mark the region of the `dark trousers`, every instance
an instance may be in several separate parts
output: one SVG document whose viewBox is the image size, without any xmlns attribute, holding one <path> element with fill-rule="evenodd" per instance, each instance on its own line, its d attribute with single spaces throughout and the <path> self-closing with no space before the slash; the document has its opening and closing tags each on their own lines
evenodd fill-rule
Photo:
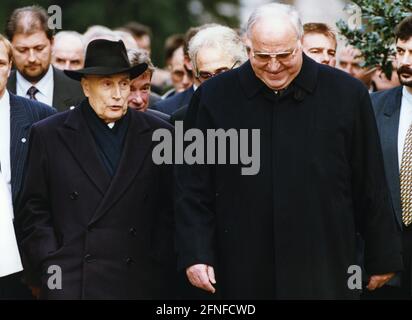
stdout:
<svg viewBox="0 0 412 320">
<path fill-rule="evenodd" d="M 0 278 L 0 300 L 32 300 L 33 298 L 29 289 L 22 281 L 22 273 L 18 273 L 3 277 Z"/>
</svg>

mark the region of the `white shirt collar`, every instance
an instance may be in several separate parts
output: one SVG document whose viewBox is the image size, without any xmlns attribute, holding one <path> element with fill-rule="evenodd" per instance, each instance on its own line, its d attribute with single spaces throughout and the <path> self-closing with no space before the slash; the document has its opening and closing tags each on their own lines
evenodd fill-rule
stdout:
<svg viewBox="0 0 412 320">
<path fill-rule="evenodd" d="M 44 76 L 34 86 L 39 90 L 38 94 L 39 94 L 51 102 L 49 104 L 50 106 L 53 96 L 54 81 L 52 64 L 50 65 L 48 70 Z M 33 86 L 33 84 L 23 77 L 21 73 L 18 71 L 16 72 L 17 82 L 17 87 L 18 94 L 22 96 L 26 96 L 29 88 Z M 46 99 L 42 99 L 36 95 L 37 100 L 42 102 Z"/>
<path fill-rule="evenodd" d="M 9 90 L 5 90 L 4 94 L 3 95 L 0 99 L 0 108 L 9 108 L 10 106 L 10 97 L 8 91 Z"/>
<path fill-rule="evenodd" d="M 402 95 L 406 100 L 408 104 L 412 106 L 412 95 L 407 89 L 405 86 L 403 86 Z"/>
<path fill-rule="evenodd" d="M 7 184 L 10 191 L 11 191 L 11 175 L 10 152 L 10 95 L 6 89 L 4 93 L 0 100 L 0 161 L 2 174 Z"/>
</svg>

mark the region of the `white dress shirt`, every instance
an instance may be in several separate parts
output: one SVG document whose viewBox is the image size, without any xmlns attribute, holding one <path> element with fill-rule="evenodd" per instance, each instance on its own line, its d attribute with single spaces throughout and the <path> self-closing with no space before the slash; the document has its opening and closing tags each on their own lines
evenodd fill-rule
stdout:
<svg viewBox="0 0 412 320">
<path fill-rule="evenodd" d="M 11 196 L 3 177 L 2 173 L 0 173 L 0 254 L 1 252 L 0 261 L 0 278 L 23 270 L 16 239 L 13 223 L 13 212 Z"/>
<path fill-rule="evenodd" d="M 412 94 L 407 91 L 404 85 L 402 92 L 402 96 L 400 114 L 398 134 L 398 158 L 399 168 L 400 170 L 402 160 L 403 150 L 405 142 L 407 132 L 409 128 L 412 123 Z"/>
<path fill-rule="evenodd" d="M 53 69 L 51 64 L 47 72 L 38 83 L 33 86 L 39 90 L 35 96 L 37 100 L 50 106 L 52 106 L 53 100 L 54 82 Z M 16 92 L 18 96 L 29 98 L 27 93 L 28 89 L 34 85 L 26 80 L 17 70 L 16 75 L 17 82 L 16 85 Z"/>
<path fill-rule="evenodd" d="M 2 175 L 7 185 L 10 192 L 11 192 L 11 174 L 10 151 L 10 99 L 9 94 L 6 89 L 5 92 L 0 99 L 0 163 Z"/>
</svg>

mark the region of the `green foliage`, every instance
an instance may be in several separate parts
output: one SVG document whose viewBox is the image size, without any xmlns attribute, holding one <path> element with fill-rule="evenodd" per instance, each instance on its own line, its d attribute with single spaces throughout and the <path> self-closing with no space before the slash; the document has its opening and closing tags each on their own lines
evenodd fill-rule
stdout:
<svg viewBox="0 0 412 320">
<path fill-rule="evenodd" d="M 189 27 L 198 25 L 207 22 L 216 22 L 226 24 L 232 27 L 237 27 L 239 22 L 236 16 L 227 16 L 220 13 L 219 6 L 223 3 L 229 3 L 237 7 L 239 6 L 239 0 L 197 0 L 203 8 L 200 12 L 192 13 L 189 8 L 190 0 L 97 0 L 16 0 L 1 0 L 0 23 L 4 33 L 4 28 L 7 18 L 14 9 L 28 5 L 37 4 L 47 9 L 51 5 L 58 5 L 62 8 L 63 20 L 63 29 L 68 30 L 75 30 L 82 33 L 91 25 L 99 24 L 114 28 L 118 27 L 130 21 L 137 21 L 151 27 L 153 33 L 152 48 L 153 60 L 156 65 L 162 66 L 164 62 L 164 55 L 163 51 L 165 39 L 172 34 L 177 33 L 185 33 Z"/>
<path fill-rule="evenodd" d="M 395 27 L 401 20 L 412 12 L 412 0 L 353 0 L 352 2 L 361 7 L 362 25 L 361 29 L 351 29 L 347 22 L 341 20 L 336 24 L 341 34 L 346 37 L 348 43 L 353 46 L 361 50 L 365 59 L 365 67 L 381 66 L 386 76 L 390 79 L 392 71 L 391 57 L 393 56 L 394 52 L 392 48 L 395 41 L 393 32 Z"/>
</svg>

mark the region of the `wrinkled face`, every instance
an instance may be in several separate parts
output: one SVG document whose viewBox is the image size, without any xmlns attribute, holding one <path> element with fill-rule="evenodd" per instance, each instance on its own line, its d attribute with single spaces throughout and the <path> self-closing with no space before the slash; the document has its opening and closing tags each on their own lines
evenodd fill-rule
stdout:
<svg viewBox="0 0 412 320">
<path fill-rule="evenodd" d="M 189 88 L 192 84 L 192 80 L 186 70 L 184 66 L 184 55 L 183 46 L 174 51 L 172 58 L 170 60 L 169 71 L 170 69 L 172 82 L 174 87 L 177 92 L 181 92 Z"/>
<path fill-rule="evenodd" d="M 253 69 L 257 77 L 263 81 L 268 87 L 274 90 L 279 90 L 287 87 L 299 73 L 303 62 L 301 43 L 297 38 L 296 32 L 289 21 L 284 20 L 280 21 L 265 21 L 257 22 L 253 27 L 247 43 L 250 48 L 250 61 Z"/>
<path fill-rule="evenodd" d="M 338 67 L 339 69 L 348 73 L 354 77 L 362 80 L 367 72 L 367 70 L 361 66 L 363 60 L 361 56 L 361 52 L 357 49 L 350 47 L 345 47 L 339 54 L 339 58 Z"/>
<path fill-rule="evenodd" d="M 336 42 L 331 38 L 323 34 L 317 33 L 308 33 L 303 37 L 302 44 L 304 53 L 314 60 L 319 63 L 328 65 L 335 68 L 336 62 Z"/>
<path fill-rule="evenodd" d="M 67 38 L 67 40 L 63 39 L 56 41 L 53 46 L 52 55 L 52 64 L 57 68 L 63 70 L 78 70 L 83 68 L 84 62 L 84 51 L 83 47 L 81 43 L 78 39 L 72 38 Z"/>
<path fill-rule="evenodd" d="M 15 34 L 11 42 L 13 46 L 13 52 L 14 62 L 17 69 L 23 76 L 25 79 L 34 84 L 38 82 L 47 72 L 51 61 L 51 53 L 52 41 L 47 38 L 46 33 L 42 31 L 39 31 L 32 34 Z"/>
<path fill-rule="evenodd" d="M 149 105 L 149 101 L 151 89 L 151 71 L 147 71 L 135 79 L 131 80 L 130 87 L 130 93 L 128 99 L 128 105 L 133 108 L 139 111 L 146 111 Z"/>
<path fill-rule="evenodd" d="M 229 70 L 233 68 L 236 61 L 234 61 L 232 57 L 227 55 L 223 50 L 219 48 L 209 47 L 202 47 L 198 52 L 196 56 L 196 64 L 195 77 L 199 80 L 200 84 L 218 74 Z"/>
<path fill-rule="evenodd" d="M 10 73 L 11 67 L 11 63 L 12 63 L 9 59 L 9 58 L 6 47 L 5 46 L 1 41 L 0 43 L 0 97 L 2 97 L 6 89 L 7 81 Z"/>
<path fill-rule="evenodd" d="M 115 74 L 117 75 L 105 76 L 88 75 L 82 78 L 81 82 L 85 96 L 89 99 L 89 103 L 95 112 L 104 122 L 109 123 L 119 120 L 127 111 L 127 101 L 130 91 L 130 78 L 129 74 Z"/>
<path fill-rule="evenodd" d="M 408 40 L 404 40 L 398 39 L 396 46 L 396 51 L 397 71 L 401 84 L 412 88 L 412 36 Z"/>
</svg>

